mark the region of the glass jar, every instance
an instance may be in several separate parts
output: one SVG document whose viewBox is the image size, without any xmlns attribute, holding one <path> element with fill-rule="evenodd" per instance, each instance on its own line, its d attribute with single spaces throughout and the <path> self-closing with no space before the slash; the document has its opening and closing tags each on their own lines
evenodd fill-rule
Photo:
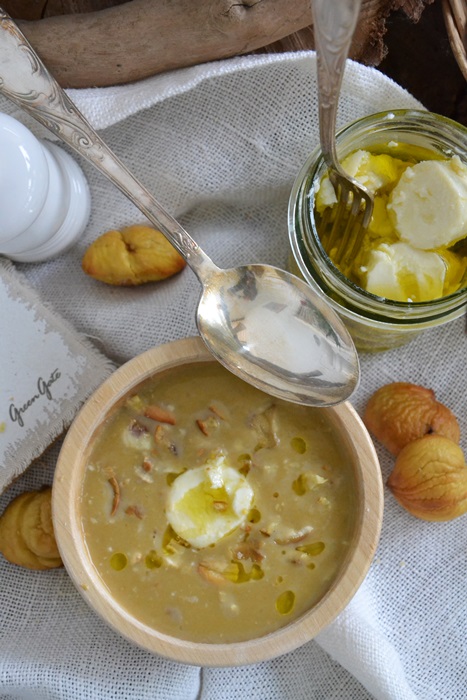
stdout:
<svg viewBox="0 0 467 700">
<path fill-rule="evenodd" d="M 289 236 L 292 253 L 290 264 L 292 271 L 302 277 L 329 302 L 342 318 L 353 338 L 357 348 L 363 351 L 380 351 L 400 346 L 412 339 L 424 329 L 446 323 L 465 313 L 467 302 L 467 279 L 461 289 L 450 295 L 427 302 L 399 302 L 379 297 L 367 292 L 346 278 L 332 262 L 323 248 L 315 225 L 314 214 L 315 189 L 327 169 L 319 148 L 307 160 L 294 182 L 289 201 Z M 401 157 L 404 151 L 404 144 L 408 144 L 412 151 L 429 152 L 433 158 L 449 158 L 456 154 L 465 162 L 467 150 L 467 129 L 450 119 L 429 112 L 413 110 L 395 110 L 371 115 L 350 124 L 337 134 L 337 153 L 340 160 L 356 149 L 366 149 Z"/>
</svg>

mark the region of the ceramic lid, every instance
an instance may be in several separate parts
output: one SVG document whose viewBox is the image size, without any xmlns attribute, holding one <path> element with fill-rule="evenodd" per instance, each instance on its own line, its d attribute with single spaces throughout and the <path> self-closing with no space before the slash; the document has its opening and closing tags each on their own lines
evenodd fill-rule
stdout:
<svg viewBox="0 0 467 700">
<path fill-rule="evenodd" d="M 0 210 L 2 214 L 0 220 L 0 244 L 13 239 L 32 224 L 40 212 L 46 198 L 48 189 L 48 167 L 41 144 L 25 126 L 7 114 L 0 114 Z"/>
</svg>

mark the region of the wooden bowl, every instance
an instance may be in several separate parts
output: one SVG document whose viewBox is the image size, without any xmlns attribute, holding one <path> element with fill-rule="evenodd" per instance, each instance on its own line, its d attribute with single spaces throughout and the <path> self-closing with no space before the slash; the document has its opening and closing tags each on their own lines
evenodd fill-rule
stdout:
<svg viewBox="0 0 467 700">
<path fill-rule="evenodd" d="M 103 383 L 82 409 L 69 430 L 60 453 L 53 486 L 53 520 L 58 545 L 67 571 L 80 592 L 94 611 L 117 632 L 145 649 L 180 662 L 205 666 L 230 666 L 255 663 L 281 655 L 312 639 L 342 611 L 360 586 L 369 568 L 378 541 L 382 519 L 383 493 L 380 468 L 373 444 L 363 424 L 349 402 L 325 410 L 332 424 L 342 436 L 344 448 L 353 466 L 357 489 L 358 512 L 353 542 L 336 578 L 323 598 L 301 617 L 278 630 L 262 637 L 243 642 L 211 644 L 195 643 L 163 634 L 137 620 L 115 601 L 94 567 L 87 548 L 80 520 L 81 489 L 87 461 L 97 430 L 118 403 L 144 381 L 162 371 L 186 364 L 215 362 L 199 338 L 189 338 L 154 348 L 128 362 Z"/>
</svg>

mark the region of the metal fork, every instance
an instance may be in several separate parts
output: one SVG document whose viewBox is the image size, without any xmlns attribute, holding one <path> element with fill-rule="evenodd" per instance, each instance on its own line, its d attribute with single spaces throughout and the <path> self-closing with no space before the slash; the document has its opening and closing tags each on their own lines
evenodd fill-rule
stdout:
<svg viewBox="0 0 467 700">
<path fill-rule="evenodd" d="M 319 223 L 319 234 L 324 248 L 333 261 L 344 271 L 350 265 L 362 242 L 366 229 L 370 222 L 373 209 L 373 196 L 367 189 L 344 171 L 338 160 L 336 146 L 336 118 L 340 88 L 352 37 L 354 33 L 361 7 L 361 0 L 312 0 L 313 28 L 317 58 L 318 93 L 319 105 L 319 126 L 322 155 L 329 170 L 329 177 L 336 193 L 337 205 L 326 209 Z"/>
</svg>

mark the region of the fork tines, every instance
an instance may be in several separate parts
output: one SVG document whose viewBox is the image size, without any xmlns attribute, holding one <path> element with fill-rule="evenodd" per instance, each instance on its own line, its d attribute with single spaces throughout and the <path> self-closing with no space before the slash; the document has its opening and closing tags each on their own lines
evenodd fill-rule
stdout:
<svg viewBox="0 0 467 700">
<path fill-rule="evenodd" d="M 325 209 L 317 225 L 319 235 L 324 249 L 333 262 L 345 273 L 346 269 L 350 266 L 362 244 L 366 230 L 371 219 L 373 204 L 371 196 L 365 189 L 344 179 L 337 178 L 337 182 L 333 182 L 336 193 L 337 203 L 333 206 Z"/>
</svg>

